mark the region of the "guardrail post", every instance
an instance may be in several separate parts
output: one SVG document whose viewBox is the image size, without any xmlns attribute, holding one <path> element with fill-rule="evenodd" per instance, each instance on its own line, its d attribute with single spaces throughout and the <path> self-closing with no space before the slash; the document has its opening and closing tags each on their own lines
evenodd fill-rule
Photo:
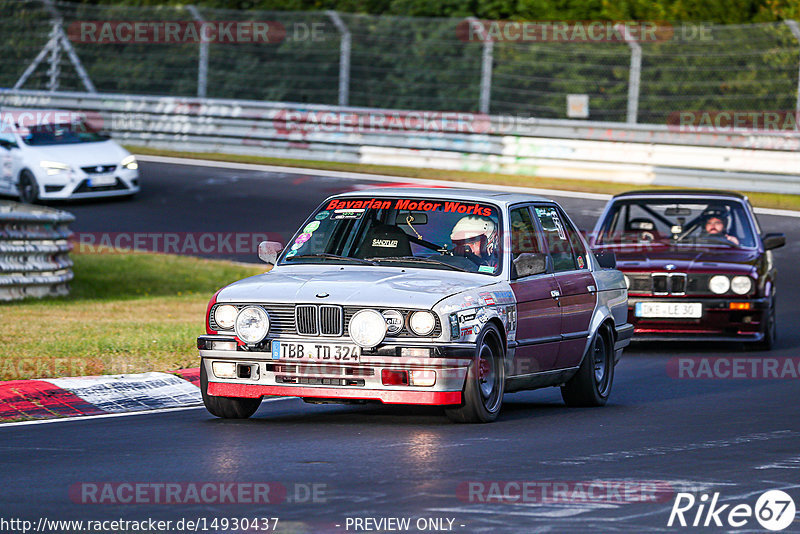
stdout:
<svg viewBox="0 0 800 534">
<path fill-rule="evenodd" d="M 640 45 L 631 35 L 628 29 L 625 25 L 621 24 L 616 27 L 623 36 L 631 51 L 628 91 L 627 114 L 626 122 L 630 124 L 637 123 L 638 108 L 640 89 L 641 66 L 642 50 Z"/>
<path fill-rule="evenodd" d="M 800 45 L 800 29 L 796 20 L 785 20 L 793 35 Z M 796 113 L 800 114 L 800 57 L 798 60 L 798 81 L 796 99 Z"/>
<path fill-rule="evenodd" d="M 351 33 L 346 25 L 336 11 L 331 10 L 325 11 L 341 34 L 340 43 L 339 79 L 338 100 L 338 106 L 347 106 L 349 101 L 350 68 L 351 50 Z"/>
<path fill-rule="evenodd" d="M 208 76 L 209 44 L 206 40 L 202 38 L 202 32 L 199 46 L 198 63 L 198 71 L 197 94 L 198 98 L 206 98 L 207 94 Z M 197 22 L 204 23 L 206 22 L 195 5 L 187 5 L 185 6 Z"/>
<path fill-rule="evenodd" d="M 494 41 L 489 37 L 485 27 L 481 21 L 474 17 L 468 17 L 469 22 L 475 29 L 479 31 L 483 45 L 482 50 L 481 73 L 479 105 L 479 113 L 489 114 L 490 109 L 492 80 L 493 60 L 493 53 Z"/>
</svg>

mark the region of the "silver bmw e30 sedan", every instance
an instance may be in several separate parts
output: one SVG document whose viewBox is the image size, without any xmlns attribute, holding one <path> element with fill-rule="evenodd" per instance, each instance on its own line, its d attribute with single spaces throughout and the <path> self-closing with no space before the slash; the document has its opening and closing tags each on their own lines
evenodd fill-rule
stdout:
<svg viewBox="0 0 800 534">
<path fill-rule="evenodd" d="M 205 335 L 199 337 L 202 395 L 208 412 L 222 418 L 247 418 L 257 411 L 263 396 L 295 396 L 311 403 L 381 403 L 442 406 L 448 417 L 457 422 L 489 422 L 497 419 L 505 393 L 558 385 L 567 405 L 598 406 L 607 403 L 617 364 L 634 331 L 627 321 L 627 289 L 622 273 L 614 268 L 614 254 L 595 256 L 560 205 L 548 199 L 516 193 L 436 188 L 382 188 L 336 195 L 325 200 L 303 224 L 287 247 L 275 242 L 262 242 L 258 256 L 273 267 L 269 272 L 236 282 L 219 290 L 209 302 Z"/>
</svg>

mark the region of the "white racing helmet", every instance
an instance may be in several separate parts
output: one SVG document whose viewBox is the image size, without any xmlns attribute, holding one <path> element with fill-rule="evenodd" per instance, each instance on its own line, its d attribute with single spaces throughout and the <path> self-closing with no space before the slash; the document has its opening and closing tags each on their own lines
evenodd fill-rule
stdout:
<svg viewBox="0 0 800 534">
<path fill-rule="evenodd" d="M 450 238 L 453 243 L 466 241 L 485 236 L 487 245 L 487 253 L 493 253 L 496 243 L 497 230 L 494 222 L 488 218 L 476 216 L 465 216 L 456 223 L 451 232 Z"/>
</svg>

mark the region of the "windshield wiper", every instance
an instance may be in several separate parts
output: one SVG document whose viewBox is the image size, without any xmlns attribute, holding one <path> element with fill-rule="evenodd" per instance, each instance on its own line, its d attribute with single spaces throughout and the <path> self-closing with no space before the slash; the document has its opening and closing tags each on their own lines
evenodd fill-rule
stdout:
<svg viewBox="0 0 800 534">
<path fill-rule="evenodd" d="M 359 263 L 371 265 L 375 265 L 375 263 L 366 259 L 350 257 L 327 253 L 316 253 L 312 254 L 307 254 L 297 255 L 290 258 L 286 258 L 285 262 L 293 259 L 302 258 L 320 258 L 333 259 L 353 261 Z"/>
<path fill-rule="evenodd" d="M 379 262 L 389 261 L 390 262 L 420 263 L 442 265 L 454 270 L 464 272 L 471 272 L 466 269 L 441 261 L 429 258 L 425 258 L 412 256 L 397 256 L 395 257 L 376 257 L 368 258 L 368 260 Z"/>
</svg>

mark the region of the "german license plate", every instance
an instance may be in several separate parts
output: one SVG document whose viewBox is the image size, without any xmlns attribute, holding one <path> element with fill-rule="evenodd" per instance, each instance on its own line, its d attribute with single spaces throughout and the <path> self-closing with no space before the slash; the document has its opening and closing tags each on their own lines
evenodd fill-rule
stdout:
<svg viewBox="0 0 800 534">
<path fill-rule="evenodd" d="M 677 303 L 663 302 L 636 302 L 634 310 L 635 317 L 648 318 L 702 318 L 702 303 L 685 303 L 681 302 Z"/>
<path fill-rule="evenodd" d="M 355 362 L 359 362 L 360 348 L 355 345 L 332 344 L 309 342 L 289 342 L 274 340 L 272 342 L 272 359 L 280 359 L 302 361 Z"/>
<path fill-rule="evenodd" d="M 93 175 L 89 180 L 89 187 L 95 187 L 113 185 L 116 183 L 116 177 L 112 174 L 101 174 L 97 175 Z"/>
</svg>

